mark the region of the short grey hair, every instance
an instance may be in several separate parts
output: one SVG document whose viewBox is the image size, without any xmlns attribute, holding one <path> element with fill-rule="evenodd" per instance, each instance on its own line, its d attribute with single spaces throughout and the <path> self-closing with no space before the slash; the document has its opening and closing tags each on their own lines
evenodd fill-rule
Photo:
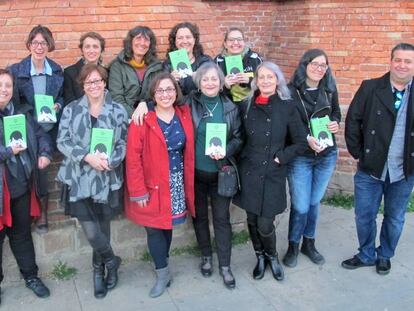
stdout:
<svg viewBox="0 0 414 311">
<path fill-rule="evenodd" d="M 211 69 L 215 69 L 218 75 L 220 83 L 220 89 L 222 89 L 224 85 L 224 80 L 225 78 L 223 73 L 216 63 L 209 61 L 210 62 L 203 63 L 197 70 L 193 76 L 193 80 L 198 90 L 199 88 L 200 90 L 200 82 L 203 76 Z"/>
<path fill-rule="evenodd" d="M 252 81 L 251 85 L 252 91 L 252 95 L 258 89 L 257 84 L 257 79 L 258 71 L 263 67 L 268 69 L 273 72 L 276 76 L 278 81 L 277 82 L 276 92 L 277 92 L 279 96 L 282 100 L 286 100 L 291 99 L 291 94 L 289 89 L 288 89 L 286 80 L 282 71 L 279 66 L 274 63 L 269 61 L 265 61 L 258 66 L 256 70 L 254 79 Z"/>
</svg>

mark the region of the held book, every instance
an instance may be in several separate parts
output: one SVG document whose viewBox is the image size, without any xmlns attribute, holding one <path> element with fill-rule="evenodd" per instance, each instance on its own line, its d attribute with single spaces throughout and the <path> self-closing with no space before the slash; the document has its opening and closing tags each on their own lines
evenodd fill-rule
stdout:
<svg viewBox="0 0 414 311">
<path fill-rule="evenodd" d="M 17 147 L 27 148 L 26 120 L 24 114 L 18 114 L 11 116 L 7 116 L 3 118 L 4 132 L 5 146 L 8 147 L 19 146 Z"/>
<path fill-rule="evenodd" d="M 225 58 L 225 62 L 227 74 L 232 74 L 243 73 L 244 71 L 242 59 L 241 55 L 234 55 L 230 56 L 226 56 Z"/>
<path fill-rule="evenodd" d="M 184 49 L 178 49 L 178 50 L 171 52 L 169 52 L 169 56 L 172 66 L 173 70 L 175 70 L 179 73 L 181 78 L 184 78 L 188 76 L 191 76 L 193 72 L 192 69 L 188 55 L 187 51 Z"/>
<path fill-rule="evenodd" d="M 35 105 L 37 120 L 40 123 L 57 123 L 56 112 L 54 108 L 54 103 L 53 96 L 47 95 L 37 94 L 36 93 L 34 97 L 35 101 Z"/>
<path fill-rule="evenodd" d="M 90 152 L 91 154 L 102 155 L 107 159 L 109 158 L 112 152 L 113 144 L 113 129 L 92 128 L 91 142 L 90 147 Z"/>
<path fill-rule="evenodd" d="M 332 133 L 328 130 L 327 125 L 330 121 L 329 117 L 327 116 L 323 116 L 325 117 L 318 118 L 314 118 L 310 119 L 310 120 L 312 135 L 314 137 L 318 140 L 320 146 L 324 148 L 334 145 Z"/>
<path fill-rule="evenodd" d="M 206 123 L 206 134 L 205 151 L 205 155 L 219 155 L 226 156 L 226 147 L 227 127 L 227 123 Z"/>
</svg>

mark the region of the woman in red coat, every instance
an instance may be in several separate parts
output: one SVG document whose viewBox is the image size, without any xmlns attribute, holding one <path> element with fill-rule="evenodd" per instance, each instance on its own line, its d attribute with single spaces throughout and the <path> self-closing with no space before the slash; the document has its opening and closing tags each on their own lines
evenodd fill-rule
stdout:
<svg viewBox="0 0 414 311">
<path fill-rule="evenodd" d="M 168 257 L 172 236 L 172 226 L 184 223 L 188 213 L 195 218 L 194 197 L 194 141 L 192 117 L 189 106 L 178 106 L 182 96 L 180 89 L 174 78 L 168 73 L 160 73 L 151 83 L 149 93 L 155 104 L 155 109 L 147 114 L 142 125 L 131 123 L 128 134 L 126 162 L 126 178 L 129 199 L 126 204 L 126 214 L 129 219 L 136 223 L 145 227 L 147 234 L 147 241 L 149 250 L 154 262 L 157 280 L 150 292 L 150 297 L 159 297 L 169 285 L 171 280 L 168 265 Z"/>
</svg>

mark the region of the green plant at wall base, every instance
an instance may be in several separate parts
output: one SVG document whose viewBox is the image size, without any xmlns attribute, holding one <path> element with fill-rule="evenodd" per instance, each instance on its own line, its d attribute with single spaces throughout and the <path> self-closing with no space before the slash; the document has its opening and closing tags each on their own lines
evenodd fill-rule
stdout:
<svg viewBox="0 0 414 311">
<path fill-rule="evenodd" d="M 349 210 L 353 208 L 354 206 L 354 197 L 353 195 L 341 194 L 334 194 L 334 195 L 327 197 L 322 200 L 323 205 L 324 204 Z M 407 212 L 414 212 L 414 194 L 411 194 L 410 197 L 407 207 Z M 379 210 L 380 215 L 384 213 L 384 208 L 382 203 Z"/>
<path fill-rule="evenodd" d="M 59 260 L 57 264 L 55 264 L 53 269 L 51 273 L 53 278 L 57 280 L 68 280 L 74 277 L 77 273 L 77 269 L 73 267 L 68 266 L 66 262 L 63 262 Z"/>
<path fill-rule="evenodd" d="M 174 248 L 170 251 L 170 255 L 172 256 L 189 255 L 196 256 L 200 256 L 200 252 L 198 246 L 194 244 L 190 245 L 188 245 L 180 247 Z M 239 232 L 234 232 L 232 238 L 232 244 L 233 246 L 247 243 L 249 240 L 249 235 L 247 231 L 243 230 Z M 146 262 L 150 262 L 152 259 L 148 251 L 145 251 L 141 256 L 140 260 Z M 215 251 L 216 248 L 213 240 L 213 250 Z"/>
</svg>

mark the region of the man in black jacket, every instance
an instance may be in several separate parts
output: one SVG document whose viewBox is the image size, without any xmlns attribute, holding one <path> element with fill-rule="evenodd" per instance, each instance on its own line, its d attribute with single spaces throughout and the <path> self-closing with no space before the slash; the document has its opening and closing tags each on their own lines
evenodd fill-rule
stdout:
<svg viewBox="0 0 414 311">
<path fill-rule="evenodd" d="M 401 43 L 394 47 L 391 54 L 390 71 L 382 77 L 364 81 L 355 95 L 349 108 L 346 120 L 345 137 L 348 150 L 351 155 L 358 160 L 358 168 L 354 177 L 355 193 L 355 215 L 359 247 L 359 253 L 352 258 L 342 262 L 342 266 L 347 269 L 354 269 L 375 264 L 377 273 L 383 275 L 388 274 L 391 268 L 390 258 L 393 257 L 400 236 L 402 232 L 407 205 L 414 185 L 414 99 L 412 83 L 414 74 L 414 46 L 407 43 Z M 380 236 L 380 245 L 375 249 L 376 228 L 376 218 L 383 196 L 384 198 L 384 218 L 382 224 Z"/>
</svg>

